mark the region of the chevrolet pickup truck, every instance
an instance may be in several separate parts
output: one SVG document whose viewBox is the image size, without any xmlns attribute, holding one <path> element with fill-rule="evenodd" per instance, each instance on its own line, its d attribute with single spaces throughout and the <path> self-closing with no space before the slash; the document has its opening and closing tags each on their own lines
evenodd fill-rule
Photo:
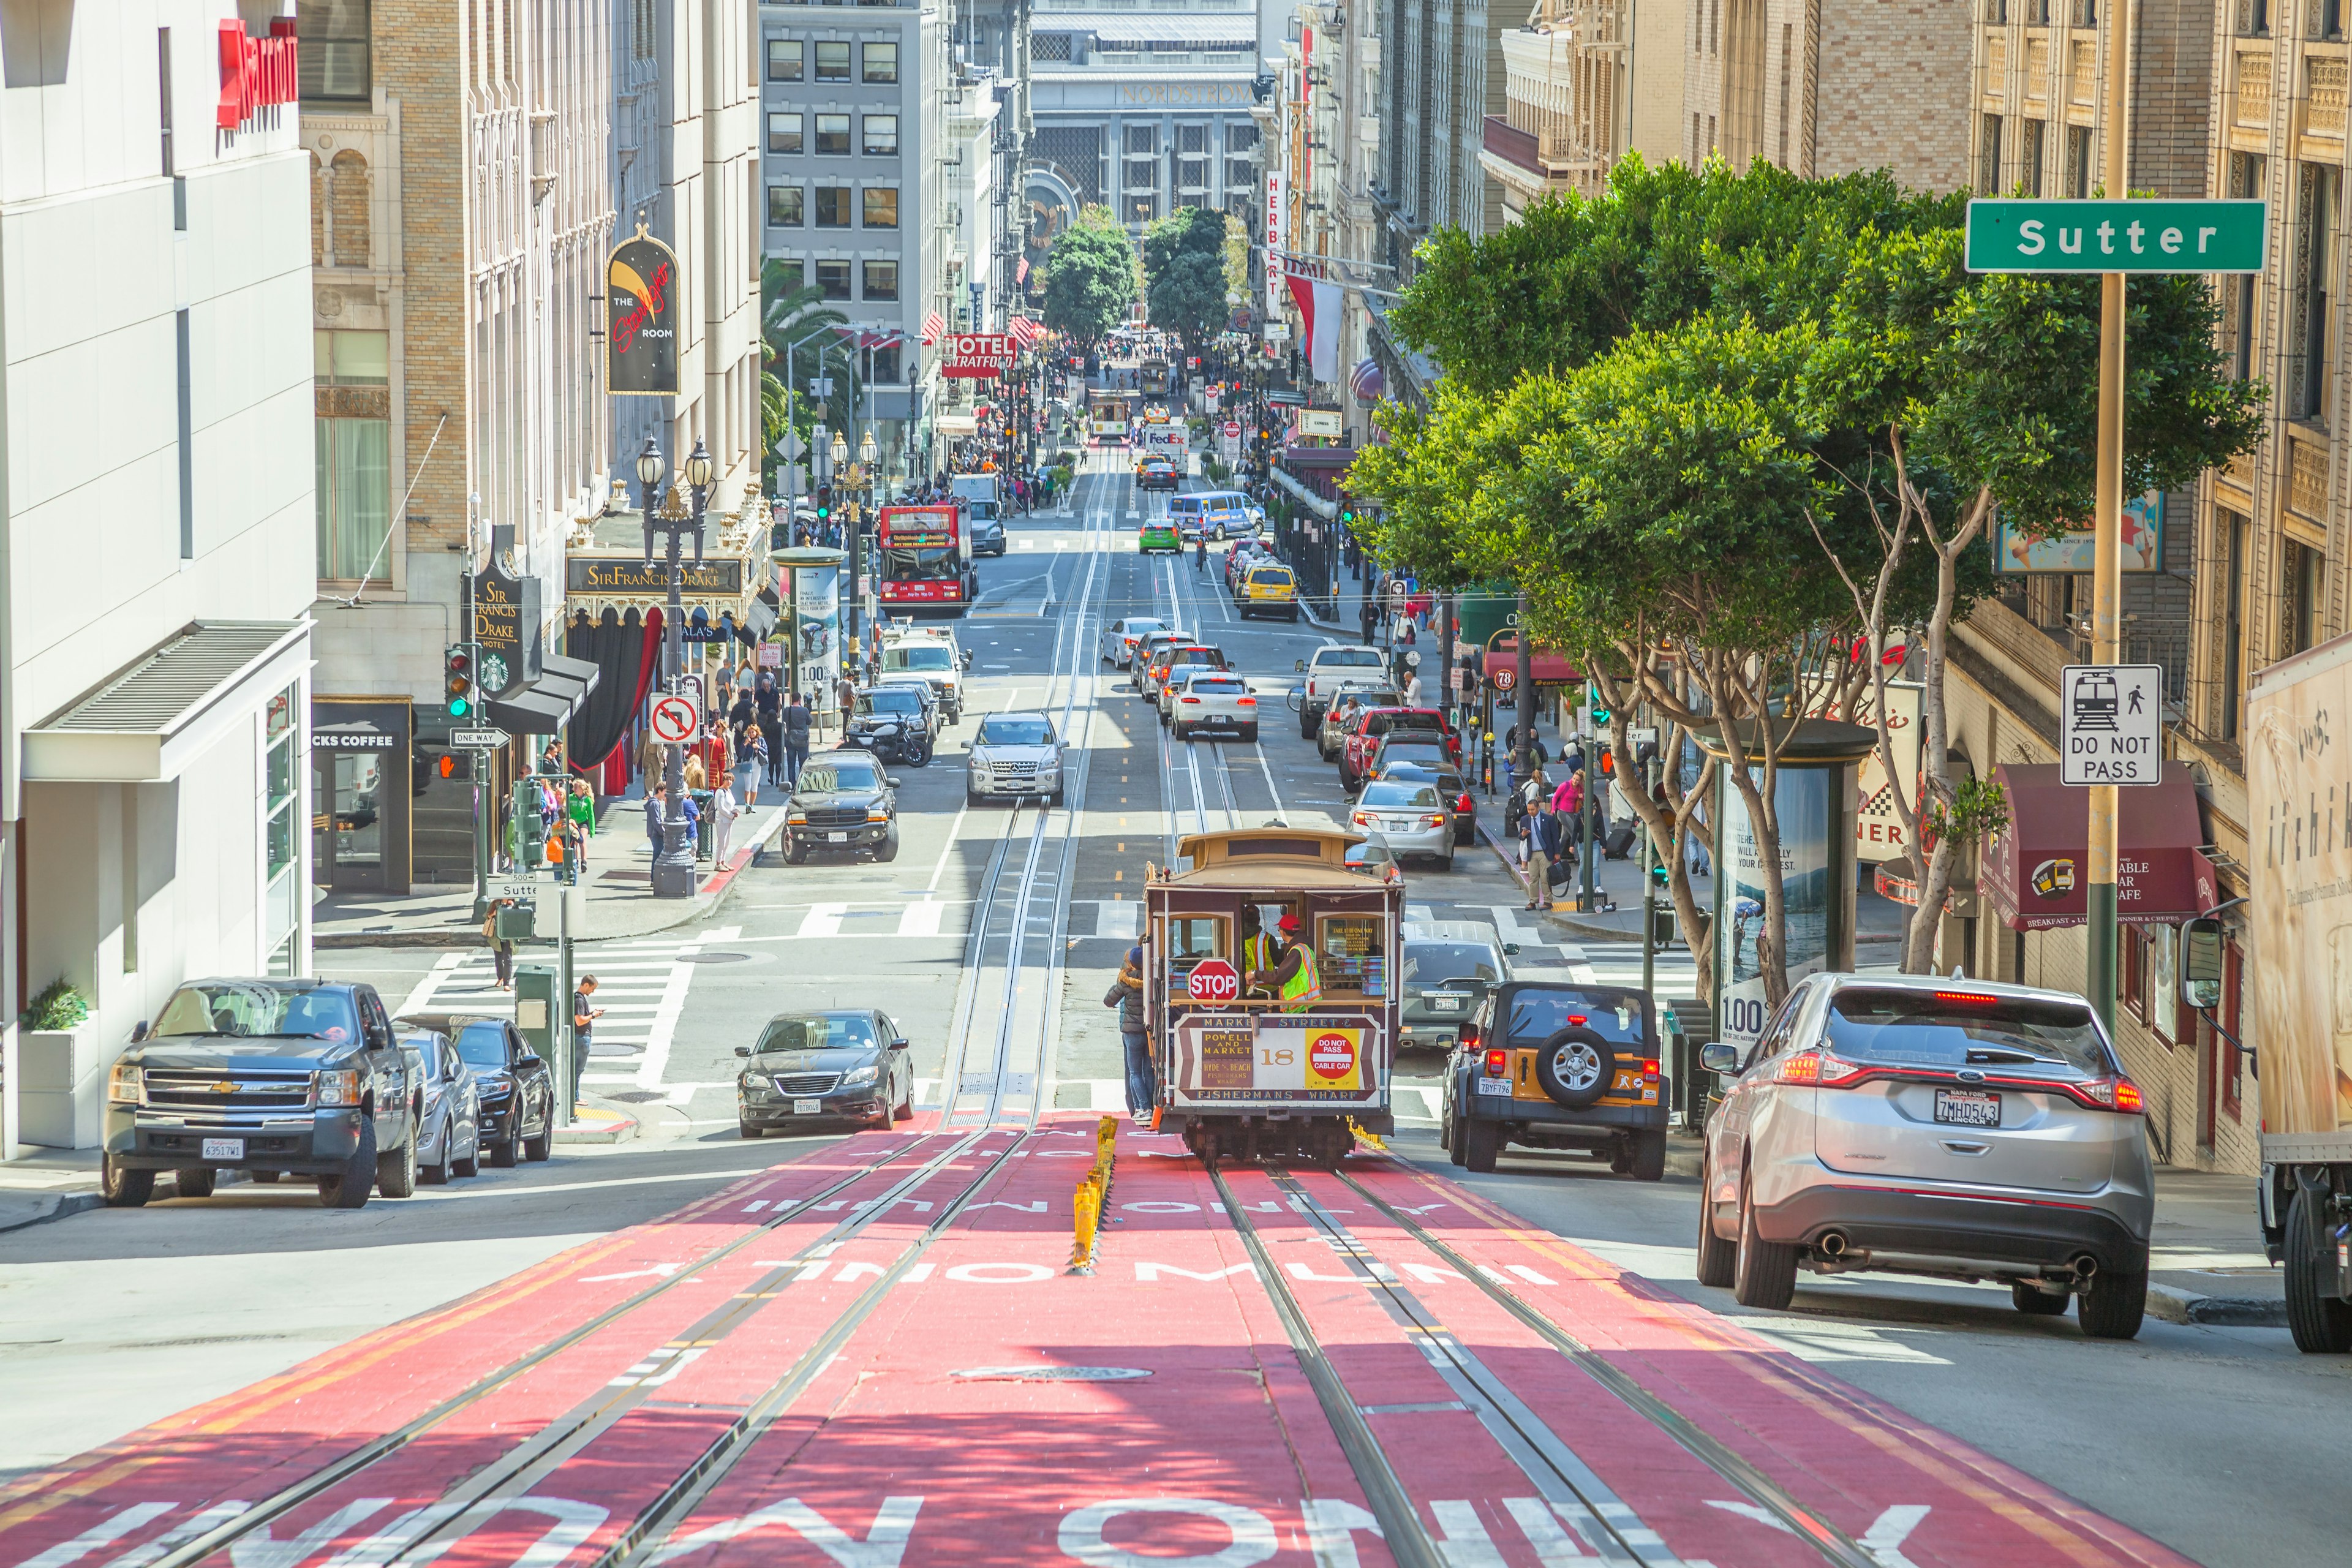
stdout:
<svg viewBox="0 0 2352 1568">
<path fill-rule="evenodd" d="M 322 1206 L 356 1210 L 375 1192 L 405 1198 L 415 1187 L 422 1087 L 373 986 L 305 979 L 215 978 L 187 983 L 175 991 L 151 1028 L 144 1026 L 110 1073 L 105 1120 L 102 1190 L 110 1206 L 136 1207 L 150 1200 L 157 1171 L 173 1170 L 181 1196 L 210 1196 L 218 1171 L 241 1170 L 266 1183 L 289 1175 L 314 1179 Z"/>
</svg>

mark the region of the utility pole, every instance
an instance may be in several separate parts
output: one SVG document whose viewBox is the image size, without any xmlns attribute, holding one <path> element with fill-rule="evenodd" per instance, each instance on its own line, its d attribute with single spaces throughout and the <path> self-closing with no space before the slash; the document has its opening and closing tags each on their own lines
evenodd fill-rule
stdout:
<svg viewBox="0 0 2352 1568">
<path fill-rule="evenodd" d="M 691 531 L 696 562 L 703 560 L 703 519 L 715 464 L 698 439 L 682 471 L 688 497 L 682 500 L 674 485 L 657 508 L 655 500 L 667 466 L 650 436 L 636 463 L 642 493 L 646 560 L 655 562 L 655 533 L 665 535 L 667 591 L 664 640 L 663 690 L 675 696 L 683 689 L 683 538 Z M 696 886 L 695 848 L 687 839 L 684 742 L 668 743 L 665 778 L 668 799 L 662 816 L 662 841 L 651 868 L 651 889 L 656 898 L 691 898 Z"/>
<path fill-rule="evenodd" d="M 2103 274 L 2095 511 L 2095 515 L 2092 662 L 2104 667 L 2120 664 L 2120 557 L 2124 438 L 2126 274 L 2114 271 Z M 2089 998 L 2103 1025 L 2112 1032 L 2117 989 L 2117 785 L 2091 784 L 2088 794 L 2086 915 Z M 2104 7 L 2108 21 L 2104 194 L 2108 200 L 2122 200 L 2127 193 L 2126 99 L 2130 0 L 2115 0 Z"/>
</svg>

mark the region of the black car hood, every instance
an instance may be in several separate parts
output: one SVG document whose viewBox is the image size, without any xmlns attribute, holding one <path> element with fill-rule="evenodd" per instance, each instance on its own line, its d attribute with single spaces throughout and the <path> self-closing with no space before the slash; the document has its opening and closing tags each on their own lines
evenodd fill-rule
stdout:
<svg viewBox="0 0 2352 1568">
<path fill-rule="evenodd" d="M 879 1052 L 871 1047 L 842 1047 L 826 1048 L 759 1052 L 744 1063 L 743 1070 L 774 1074 L 826 1071 L 845 1073 L 854 1068 L 878 1061 Z"/>
<path fill-rule="evenodd" d="M 885 804 L 885 796 L 871 791 L 861 790 L 851 792 L 796 792 L 791 796 L 789 804 L 792 808 L 803 811 L 844 807 L 861 807 L 870 811 Z"/>
<path fill-rule="evenodd" d="M 272 1037 L 222 1035 L 156 1037 L 129 1049 L 121 1059 L 141 1065 L 223 1070 L 238 1068 L 312 1070 L 335 1067 L 359 1053 L 357 1043 L 331 1041 L 302 1037 Z"/>
</svg>

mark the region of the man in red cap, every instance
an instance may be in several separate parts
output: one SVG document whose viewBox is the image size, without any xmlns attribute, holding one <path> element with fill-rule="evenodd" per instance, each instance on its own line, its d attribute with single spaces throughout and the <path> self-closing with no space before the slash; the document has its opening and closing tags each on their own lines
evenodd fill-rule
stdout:
<svg viewBox="0 0 2352 1568">
<path fill-rule="evenodd" d="M 1312 949 L 1300 938 L 1303 923 L 1296 911 L 1286 910 L 1277 921 L 1278 948 L 1273 966 L 1250 975 L 1251 985 L 1274 993 L 1284 1005 L 1284 1011 L 1297 1011 L 1312 1005 L 1319 994 L 1319 978 Z"/>
</svg>

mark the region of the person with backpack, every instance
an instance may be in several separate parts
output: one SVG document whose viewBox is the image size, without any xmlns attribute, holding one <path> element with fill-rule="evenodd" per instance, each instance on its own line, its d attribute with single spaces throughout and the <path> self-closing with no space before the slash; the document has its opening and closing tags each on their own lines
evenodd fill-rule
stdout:
<svg viewBox="0 0 2352 1568">
<path fill-rule="evenodd" d="M 794 690 L 782 715 L 782 731 L 785 761 L 786 786 L 788 790 L 794 789 L 810 751 L 810 738 L 814 719 L 803 693 Z"/>
</svg>

